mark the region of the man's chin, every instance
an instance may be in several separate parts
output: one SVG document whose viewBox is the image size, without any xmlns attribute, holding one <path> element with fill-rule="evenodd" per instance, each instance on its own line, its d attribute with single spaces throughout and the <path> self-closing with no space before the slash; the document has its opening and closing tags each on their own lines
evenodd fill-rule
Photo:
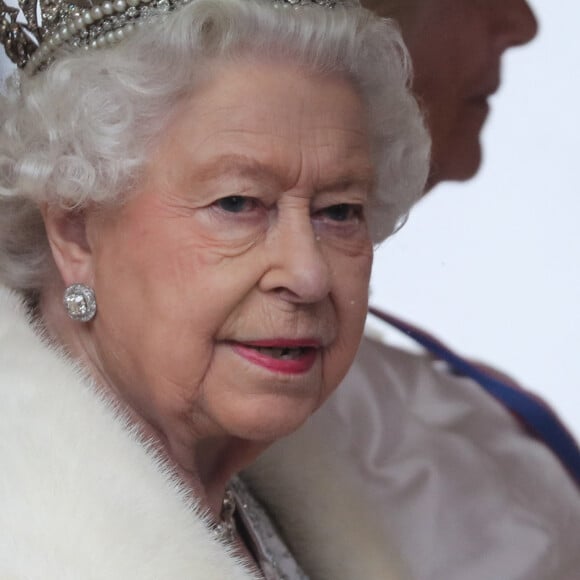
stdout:
<svg viewBox="0 0 580 580">
<path fill-rule="evenodd" d="M 475 143 L 473 142 L 456 147 L 444 154 L 438 154 L 434 152 L 425 194 L 440 183 L 447 181 L 463 182 L 472 179 L 478 172 L 482 163 L 482 150 L 478 139 Z"/>
</svg>

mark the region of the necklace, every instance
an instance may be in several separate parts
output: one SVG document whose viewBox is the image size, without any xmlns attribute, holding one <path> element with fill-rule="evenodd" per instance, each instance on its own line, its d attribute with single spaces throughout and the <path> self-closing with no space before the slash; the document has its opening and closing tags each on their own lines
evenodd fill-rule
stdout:
<svg viewBox="0 0 580 580">
<path fill-rule="evenodd" d="M 214 535 L 219 541 L 230 542 L 234 540 L 236 533 L 236 525 L 234 517 L 236 506 L 234 495 L 229 485 L 226 489 L 220 513 L 220 521 L 215 526 L 213 530 Z"/>
</svg>

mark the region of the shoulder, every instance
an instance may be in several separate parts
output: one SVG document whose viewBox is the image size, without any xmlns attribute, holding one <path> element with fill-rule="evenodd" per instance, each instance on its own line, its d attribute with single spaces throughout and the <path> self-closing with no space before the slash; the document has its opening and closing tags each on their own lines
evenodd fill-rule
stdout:
<svg viewBox="0 0 580 580">
<path fill-rule="evenodd" d="M 371 339 L 364 339 L 353 367 L 336 393 L 311 419 L 294 441 L 285 442 L 284 454 L 295 443 L 296 461 L 321 447 L 332 460 L 334 468 L 355 478 L 360 493 L 376 511 L 387 537 L 395 536 L 415 577 L 432 578 L 433 570 L 440 570 L 440 577 L 453 578 L 487 578 L 493 576 L 493 563 L 502 562 L 500 570 L 508 577 L 567 578 L 562 571 L 577 567 L 580 558 L 574 544 L 580 530 L 580 504 L 577 491 L 557 460 L 545 446 L 528 435 L 510 413 L 472 380 L 449 373 L 445 366 L 424 355 L 405 352 Z M 490 559 L 479 563 L 464 553 L 477 554 L 483 542 Z M 541 545 L 559 556 L 548 560 L 541 550 L 529 550 L 524 547 Z M 502 532 L 518 538 L 518 544 L 502 542 Z M 431 555 L 422 561 L 414 559 L 417 551 Z M 473 531 L 474 517 L 477 521 L 477 534 Z M 457 552 L 457 546 L 465 546 L 465 552 Z"/>
<path fill-rule="evenodd" d="M 56 349 L 42 341 L 30 324 L 25 310 L 16 296 L 0 288 L 0 488 L 0 577 L 59 579 L 64 577 L 110 579 L 140 578 L 144 580 L 193 578 L 250 580 L 252 576 L 211 536 L 205 521 L 172 472 L 151 450 L 113 404 L 100 395 L 81 370 Z"/>
<path fill-rule="evenodd" d="M 410 352 L 382 342 L 376 339 L 365 337 L 362 341 L 353 365 L 337 390 L 314 417 L 313 421 L 338 423 L 347 430 L 356 425 L 357 432 L 373 430 L 376 434 L 399 429 L 404 418 L 412 421 L 433 409 L 433 405 L 440 404 L 444 401 L 455 400 L 487 398 L 473 381 L 453 375 L 444 364 L 440 363 L 424 352 Z"/>
</svg>

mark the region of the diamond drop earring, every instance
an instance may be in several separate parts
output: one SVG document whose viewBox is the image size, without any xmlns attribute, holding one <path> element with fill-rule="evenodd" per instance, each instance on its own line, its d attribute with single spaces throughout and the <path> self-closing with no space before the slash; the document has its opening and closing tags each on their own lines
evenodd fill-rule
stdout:
<svg viewBox="0 0 580 580">
<path fill-rule="evenodd" d="M 73 284 L 66 288 L 64 295 L 63 302 L 69 317 L 74 320 L 84 322 L 90 321 L 95 315 L 97 309 L 95 295 L 93 289 L 83 284 Z"/>
</svg>

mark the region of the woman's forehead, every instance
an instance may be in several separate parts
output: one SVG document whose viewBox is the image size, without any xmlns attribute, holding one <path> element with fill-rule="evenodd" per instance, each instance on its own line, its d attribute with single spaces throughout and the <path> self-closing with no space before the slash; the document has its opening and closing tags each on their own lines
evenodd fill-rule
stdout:
<svg viewBox="0 0 580 580">
<path fill-rule="evenodd" d="M 270 180 L 285 179 L 287 174 L 298 175 L 303 168 L 310 171 L 323 170 L 325 183 L 344 181 L 370 181 L 370 143 L 364 105 L 350 84 L 344 80 L 322 77 L 316 78 L 290 66 L 285 70 L 266 63 L 261 69 L 254 63 L 241 68 L 237 65 L 224 70 L 188 101 L 161 138 L 157 153 L 159 168 L 180 164 L 188 174 L 195 174 L 195 179 L 208 180 L 225 174 Z"/>
</svg>

